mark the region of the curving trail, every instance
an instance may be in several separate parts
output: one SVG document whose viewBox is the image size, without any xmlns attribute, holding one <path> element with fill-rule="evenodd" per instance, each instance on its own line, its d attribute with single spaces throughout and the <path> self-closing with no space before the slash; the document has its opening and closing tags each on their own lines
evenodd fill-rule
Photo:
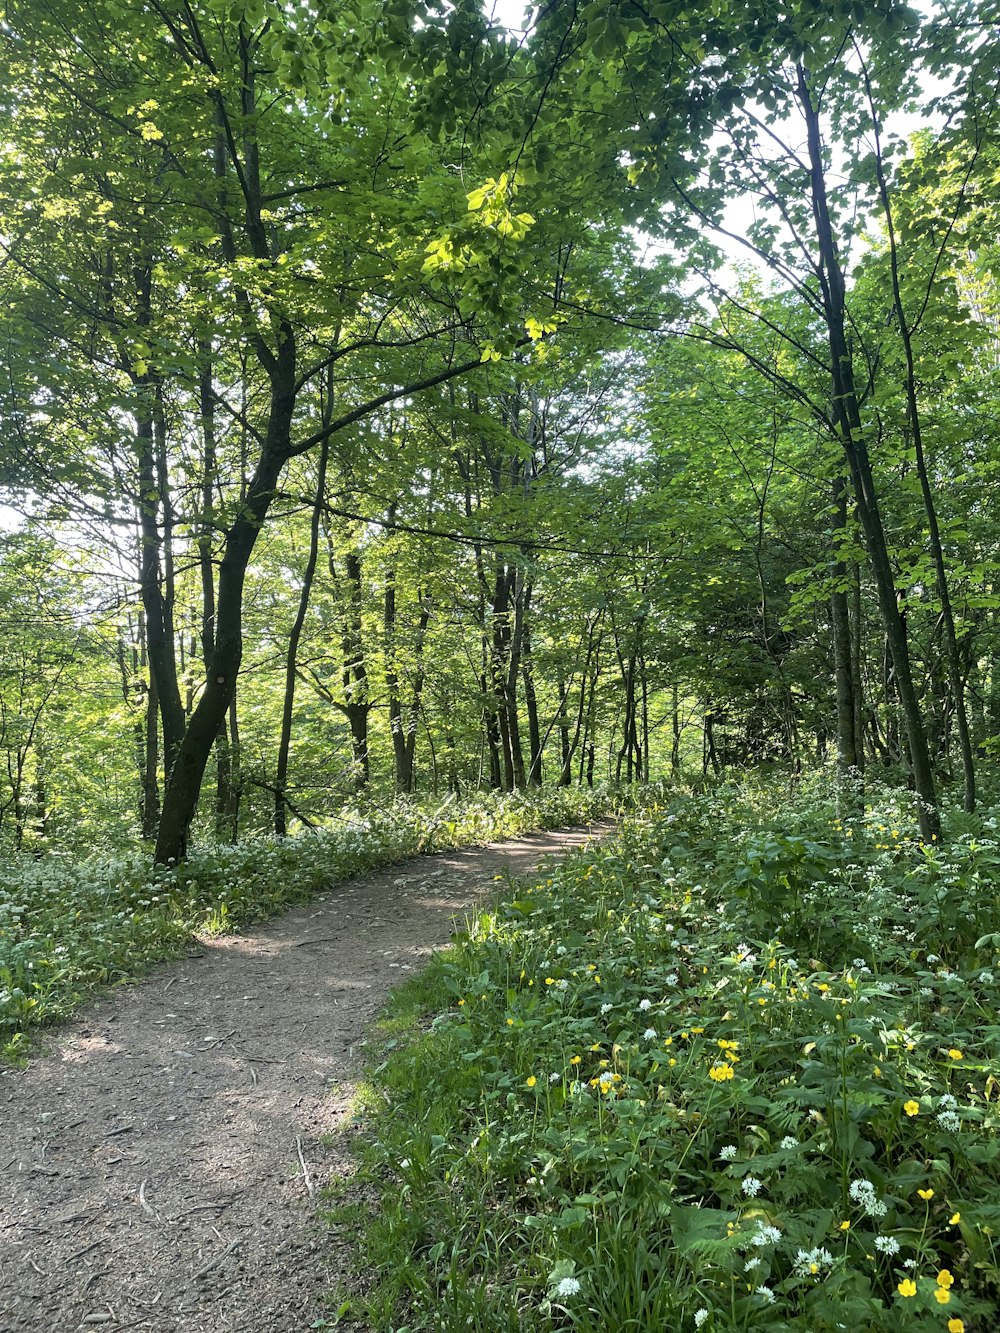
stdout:
<svg viewBox="0 0 1000 1333">
<path fill-rule="evenodd" d="M 339 1131 L 347 1122 L 357 1064 L 354 1051 L 391 987 L 448 940 L 452 918 L 482 902 L 503 873 L 522 874 L 608 830 L 602 827 L 536 834 L 499 844 L 422 858 L 331 889 L 324 895 L 245 934 L 206 941 L 186 960 L 162 966 L 143 983 L 116 991 L 59 1033 L 49 1052 L 24 1071 L 0 1070 L 0 1333 L 138 1329 L 145 1333 L 300 1333 L 323 1315 L 322 1297 L 351 1256 L 317 1223 L 314 1194 L 350 1168 Z"/>
</svg>

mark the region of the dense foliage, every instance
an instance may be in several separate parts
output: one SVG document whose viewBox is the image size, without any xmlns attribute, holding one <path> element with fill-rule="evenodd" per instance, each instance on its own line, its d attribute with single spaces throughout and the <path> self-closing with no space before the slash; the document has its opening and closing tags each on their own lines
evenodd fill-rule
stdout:
<svg viewBox="0 0 1000 1333">
<path fill-rule="evenodd" d="M 317 10 L 294 3 L 32 1 L 9 11 L 0 29 L 0 422 L 5 533 L 0 546 L 0 841 L 6 851 L 69 849 L 105 836 L 154 840 L 159 863 L 184 856 L 190 836 L 228 838 L 319 824 L 362 789 L 436 793 L 623 780 L 773 760 L 908 773 L 924 838 L 938 834 L 938 791 L 961 782 L 967 810 L 1000 731 L 996 574 L 995 5 L 830 4 L 801 0 L 776 8 L 605 0 L 530 8 L 523 29 L 507 29 L 472 0 L 338 0 Z"/>
<path fill-rule="evenodd" d="M 398 995 L 380 1042 L 362 1176 L 380 1189 L 380 1208 L 334 1213 L 338 1226 L 355 1221 L 371 1268 L 342 1309 L 400 1330 L 653 1329 L 868 1331 L 992 1329 L 1000 1311 L 995 1243 L 1000 1156 L 997 1144 L 996 1063 L 1000 920 L 994 885 L 1000 860 L 996 807 L 977 818 L 946 811 L 947 845 L 926 845 L 900 793 L 879 789 L 862 808 L 818 786 L 750 782 L 664 795 L 659 808 L 478 918 L 466 941 Z"/>
</svg>

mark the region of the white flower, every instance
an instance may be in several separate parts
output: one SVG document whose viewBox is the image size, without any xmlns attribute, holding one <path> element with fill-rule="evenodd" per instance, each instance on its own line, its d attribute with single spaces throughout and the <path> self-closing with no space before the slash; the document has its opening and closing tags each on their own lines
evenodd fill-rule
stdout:
<svg viewBox="0 0 1000 1333">
<path fill-rule="evenodd" d="M 602 1004 L 600 1010 L 600 1014 L 603 1016 L 610 1012 L 613 1007 L 612 1003 L 607 1003 Z"/>
<path fill-rule="evenodd" d="M 760 1223 L 756 1232 L 750 1238 L 750 1245 L 758 1247 L 762 1247 L 768 1244 L 776 1243 L 783 1237 L 780 1229 L 772 1225 Z"/>
<path fill-rule="evenodd" d="M 953 1132 L 958 1132 L 961 1128 L 961 1121 L 957 1113 L 952 1110 L 945 1110 L 938 1113 L 936 1119 L 943 1129 Z"/>
<path fill-rule="evenodd" d="M 763 1298 L 767 1304 L 773 1304 L 776 1299 L 775 1293 L 765 1285 L 760 1285 L 755 1290 L 755 1294 Z"/>
<path fill-rule="evenodd" d="M 864 1179 L 853 1181 L 849 1188 L 849 1195 L 862 1209 L 868 1216 L 875 1217 L 884 1216 L 887 1210 L 886 1204 L 877 1199 L 875 1188 L 871 1181 Z"/>
<path fill-rule="evenodd" d="M 779 1145 L 782 1150 L 791 1150 L 799 1146 L 799 1140 L 793 1136 L 789 1135 L 783 1138 Z"/>
<path fill-rule="evenodd" d="M 994 973 L 987 969 L 980 972 L 978 979 L 981 984 L 993 984 L 994 980 Z"/>
<path fill-rule="evenodd" d="M 677 985 L 678 981 L 678 974 L 675 972 L 670 972 L 664 979 L 666 985 L 671 986 Z"/>
<path fill-rule="evenodd" d="M 654 1040 L 658 1037 L 657 1029 L 650 1027 L 645 1030 L 642 1035 L 644 1040 Z"/>
<path fill-rule="evenodd" d="M 639 1011 L 646 1012 L 652 1008 L 652 1001 L 647 998 L 640 1001 L 638 1007 Z"/>
<path fill-rule="evenodd" d="M 756 1197 L 763 1187 L 763 1182 L 754 1176 L 748 1176 L 743 1179 L 741 1187 L 744 1194 L 750 1197 Z"/>
<path fill-rule="evenodd" d="M 900 1245 L 898 1241 L 895 1237 L 883 1235 L 876 1235 L 874 1239 L 875 1248 L 888 1255 L 894 1255 L 898 1253 L 900 1249 Z"/>
<path fill-rule="evenodd" d="M 943 1094 L 939 1100 L 939 1108 L 942 1110 L 955 1110 L 958 1105 L 957 1099 L 952 1094 Z"/>
<path fill-rule="evenodd" d="M 760 1265 L 762 1259 L 760 1255 L 756 1255 L 746 1260 L 744 1265 L 745 1271 L 750 1271 Z"/>
<path fill-rule="evenodd" d="M 696 1328 L 701 1328 L 702 1326 L 707 1320 L 709 1316 L 709 1312 L 707 1308 L 702 1307 L 694 1313 L 694 1323 Z"/>
<path fill-rule="evenodd" d="M 718 1155 L 720 1160 L 725 1161 L 730 1161 L 736 1158 L 738 1148 L 734 1145 L 725 1145 L 720 1151 Z"/>
<path fill-rule="evenodd" d="M 406 1158 L 402 1158 L 399 1163 L 399 1169 L 404 1170 L 408 1168 L 411 1164 L 410 1159 Z"/>
<path fill-rule="evenodd" d="M 940 956 L 934 953 L 928 953 L 926 956 L 926 962 L 929 964 L 934 964 L 941 961 Z"/>
<path fill-rule="evenodd" d="M 549 1076 L 549 1083 L 553 1084 L 559 1081 L 562 1075 L 557 1071 L 553 1071 Z"/>
<path fill-rule="evenodd" d="M 561 991 L 568 989 L 569 983 L 567 979 L 563 978 L 556 982 L 556 988 Z"/>
<path fill-rule="evenodd" d="M 818 1275 L 824 1267 L 832 1266 L 834 1260 L 832 1254 L 825 1248 L 818 1247 L 808 1251 L 801 1249 L 797 1251 L 795 1262 L 795 1273 L 799 1276 Z"/>
<path fill-rule="evenodd" d="M 552 1293 L 555 1298 L 560 1299 L 565 1299 L 578 1294 L 581 1289 L 581 1283 L 574 1277 L 565 1277 L 558 1282 L 554 1288 Z"/>
</svg>

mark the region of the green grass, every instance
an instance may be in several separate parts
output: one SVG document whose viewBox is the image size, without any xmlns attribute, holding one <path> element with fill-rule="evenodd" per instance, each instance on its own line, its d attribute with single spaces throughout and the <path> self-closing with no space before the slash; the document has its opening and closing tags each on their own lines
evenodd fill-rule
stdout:
<svg viewBox="0 0 1000 1333">
<path fill-rule="evenodd" d="M 215 845 L 196 849 L 185 863 L 168 872 L 155 869 L 147 852 L 138 850 L 77 860 L 59 856 L 10 858 L 0 863 L 0 1059 L 17 1060 L 29 1050 L 32 1030 L 65 1019 L 99 987 L 136 978 L 153 963 L 182 953 L 195 934 L 234 930 L 307 899 L 337 883 L 424 852 L 449 849 L 599 817 L 631 798 L 602 790 L 549 789 L 504 796 L 488 796 L 426 808 L 408 801 L 346 813 L 336 827 L 283 840 L 255 839 L 235 846 Z"/>
<path fill-rule="evenodd" d="M 948 813 L 943 846 L 919 844 L 908 793 L 869 789 L 867 807 L 833 796 L 827 776 L 814 790 L 744 783 L 697 795 L 681 793 L 476 921 L 463 943 L 395 996 L 369 1099 L 361 1178 L 382 1192 L 358 1239 L 367 1267 L 350 1299 L 350 1314 L 377 1329 L 448 1331 L 764 1330 L 821 1333 L 988 1333 L 1000 1326 L 1000 1277 L 994 1245 L 1000 1226 L 1000 983 L 997 816 Z"/>
</svg>

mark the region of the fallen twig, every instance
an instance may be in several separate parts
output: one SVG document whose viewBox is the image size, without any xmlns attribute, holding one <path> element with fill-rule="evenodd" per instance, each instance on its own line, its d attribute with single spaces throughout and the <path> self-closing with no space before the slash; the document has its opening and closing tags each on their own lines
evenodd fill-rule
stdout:
<svg viewBox="0 0 1000 1333">
<path fill-rule="evenodd" d="M 314 1193 L 314 1187 L 309 1174 L 303 1155 L 301 1138 L 296 1138 L 296 1145 L 299 1162 L 302 1170 L 303 1178 L 309 1196 L 312 1197 Z"/>
<path fill-rule="evenodd" d="M 220 1265 L 242 1242 L 239 1238 L 229 1244 L 226 1249 L 208 1263 L 194 1273 L 188 1283 L 192 1283 L 212 1270 Z"/>
<path fill-rule="evenodd" d="M 145 1187 L 148 1182 L 147 1180 L 143 1180 L 140 1185 L 139 1189 L 138 1198 L 140 1204 L 144 1211 L 151 1217 L 155 1217 L 155 1211 L 146 1200 L 145 1195 Z"/>
</svg>

